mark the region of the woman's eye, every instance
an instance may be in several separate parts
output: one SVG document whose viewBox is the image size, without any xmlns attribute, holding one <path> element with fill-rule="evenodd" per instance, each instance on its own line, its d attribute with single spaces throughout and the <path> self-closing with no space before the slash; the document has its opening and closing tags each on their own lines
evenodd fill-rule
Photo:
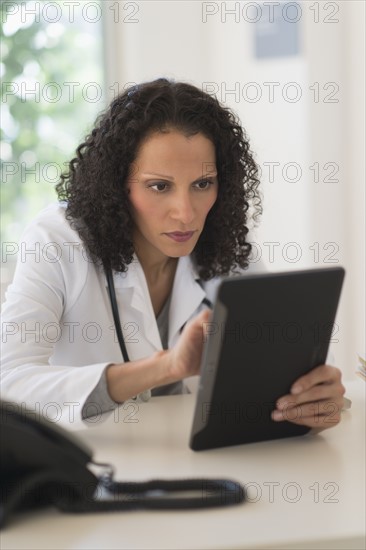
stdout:
<svg viewBox="0 0 366 550">
<path fill-rule="evenodd" d="M 196 184 L 199 189 L 206 189 L 210 186 L 209 185 L 213 183 L 212 181 L 208 180 L 202 180 Z"/>
<path fill-rule="evenodd" d="M 163 182 L 159 182 L 150 186 L 154 191 L 161 192 L 166 190 L 167 186 L 167 184 Z"/>
<path fill-rule="evenodd" d="M 153 190 L 155 192 L 160 193 L 168 191 L 169 188 L 169 184 L 164 182 L 159 182 L 149 185 L 149 188 Z M 204 190 L 208 189 L 211 184 L 214 182 L 208 179 L 206 180 L 202 180 L 194 184 L 194 187 L 199 190 Z"/>
</svg>

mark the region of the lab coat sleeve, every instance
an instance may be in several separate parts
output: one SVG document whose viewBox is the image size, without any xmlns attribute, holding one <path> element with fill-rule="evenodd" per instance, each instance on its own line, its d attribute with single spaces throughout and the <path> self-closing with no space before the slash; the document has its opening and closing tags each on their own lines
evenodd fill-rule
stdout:
<svg viewBox="0 0 366 550">
<path fill-rule="evenodd" d="M 64 365 L 55 365 L 50 363 L 64 308 L 75 300 L 87 277 L 87 262 L 81 262 L 77 273 L 72 277 L 64 271 L 76 267 L 58 259 L 58 246 L 48 244 L 62 240 L 63 235 L 58 235 L 56 229 L 52 235 L 47 223 L 29 225 L 21 240 L 21 253 L 18 260 L 13 283 L 9 286 L 2 312 L 1 341 L 1 398 L 31 409 L 35 414 L 43 415 L 52 421 L 59 422 L 70 429 L 78 429 L 82 424 L 82 410 L 84 402 L 100 379 L 104 370 L 109 363 L 94 364 L 82 366 Z"/>
</svg>

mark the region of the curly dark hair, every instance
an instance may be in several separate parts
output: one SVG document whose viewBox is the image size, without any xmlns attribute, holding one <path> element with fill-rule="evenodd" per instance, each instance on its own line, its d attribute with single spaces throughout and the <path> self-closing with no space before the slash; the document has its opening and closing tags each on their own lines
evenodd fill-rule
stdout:
<svg viewBox="0 0 366 550">
<path fill-rule="evenodd" d="M 71 225 L 77 230 L 93 261 L 121 272 L 126 271 L 133 258 L 134 248 L 132 237 L 133 221 L 125 183 L 141 142 L 153 132 L 175 129 L 184 133 L 187 137 L 200 133 L 212 141 L 215 147 L 219 186 L 217 200 L 207 216 L 204 229 L 192 254 L 202 279 L 207 280 L 218 275 L 226 275 L 237 268 L 247 268 L 252 245 L 245 240 L 248 232 L 248 218 L 257 219 L 262 210 L 257 166 L 250 150 L 249 141 L 236 116 L 230 109 L 221 105 L 217 98 L 206 93 L 191 84 L 160 78 L 153 81 L 132 86 L 112 101 L 108 109 L 99 115 L 93 129 L 76 151 L 76 157 L 71 160 L 68 171 L 62 175 L 56 189 L 60 201 L 67 201 L 66 216 Z"/>
</svg>

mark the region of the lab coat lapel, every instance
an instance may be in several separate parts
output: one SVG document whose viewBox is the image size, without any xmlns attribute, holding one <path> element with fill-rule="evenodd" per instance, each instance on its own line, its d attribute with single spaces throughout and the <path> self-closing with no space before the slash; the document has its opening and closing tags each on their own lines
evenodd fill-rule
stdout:
<svg viewBox="0 0 366 550">
<path fill-rule="evenodd" d="M 131 360 L 146 356 L 154 350 L 162 350 L 162 345 L 145 276 L 141 265 L 135 255 L 133 261 L 129 266 L 126 273 L 114 273 L 114 281 L 122 328 L 128 323 L 134 322 L 142 325 L 143 330 L 139 332 L 138 353 L 135 346 L 127 346 Z M 186 256 L 179 259 L 173 285 L 169 314 L 169 329 L 168 346 L 172 347 L 176 343 L 181 329 L 190 318 L 194 315 L 206 296 L 206 292 L 197 282 L 199 275 L 190 257 Z"/>
<path fill-rule="evenodd" d="M 131 360 L 144 357 L 152 353 L 153 350 L 162 350 L 162 345 L 150 296 L 145 276 L 141 265 L 136 256 L 134 256 L 133 261 L 129 264 L 127 272 L 123 273 L 114 273 L 114 281 L 122 328 L 128 323 L 137 323 L 138 331 L 138 352 L 135 345 L 130 346 L 126 343 Z M 139 329 L 142 324 L 142 330 Z"/>
<path fill-rule="evenodd" d="M 180 258 L 178 263 L 173 286 L 171 300 L 169 316 L 169 330 L 168 347 L 173 346 L 176 342 L 181 329 L 184 325 L 193 315 L 197 310 L 206 296 L 205 292 L 198 282 L 199 276 L 193 263 L 189 256 L 185 256 Z"/>
</svg>

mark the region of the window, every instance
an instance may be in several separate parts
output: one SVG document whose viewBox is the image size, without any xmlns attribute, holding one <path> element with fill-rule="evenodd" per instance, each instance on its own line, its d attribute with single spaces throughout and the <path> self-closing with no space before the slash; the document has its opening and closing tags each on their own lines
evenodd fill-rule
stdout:
<svg viewBox="0 0 366 550">
<path fill-rule="evenodd" d="M 44 206 L 57 199 L 54 187 L 73 156 L 77 146 L 92 126 L 98 112 L 104 108 L 104 84 L 102 45 L 102 11 L 100 2 L 28 1 L 1 2 L 2 37 L 2 58 L 0 66 L 2 96 L 1 103 L 1 175 L 2 267 L 8 261 L 15 259 L 19 238 L 24 227 Z"/>
</svg>

